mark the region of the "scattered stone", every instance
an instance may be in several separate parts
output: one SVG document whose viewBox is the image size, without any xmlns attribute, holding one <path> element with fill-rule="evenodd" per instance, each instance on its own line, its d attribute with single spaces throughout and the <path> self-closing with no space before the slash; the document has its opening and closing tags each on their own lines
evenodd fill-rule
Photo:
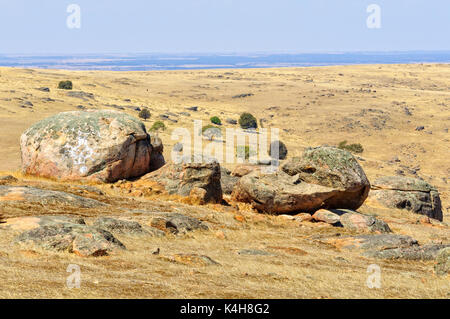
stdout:
<svg viewBox="0 0 450 319">
<path fill-rule="evenodd" d="M 253 249 L 245 249 L 238 251 L 238 254 L 241 255 L 247 255 L 264 256 L 275 256 L 275 254 L 263 250 Z"/>
<path fill-rule="evenodd" d="M 194 106 L 190 107 L 186 107 L 187 110 L 197 112 L 198 110 L 198 106 Z"/>
<path fill-rule="evenodd" d="M 162 213 L 152 218 L 151 223 L 152 227 L 165 231 L 171 231 L 175 233 L 184 233 L 189 231 L 200 230 L 208 230 L 209 228 L 201 221 L 199 219 L 187 216 L 177 213 Z"/>
<path fill-rule="evenodd" d="M 37 90 L 44 92 L 50 92 L 50 89 L 47 87 L 40 87 L 42 88 L 37 88 Z"/>
<path fill-rule="evenodd" d="M 423 126 L 418 126 L 418 128 L 417 126 L 415 130 L 418 131 L 422 131 L 426 128 Z"/>
<path fill-rule="evenodd" d="M 436 263 L 434 268 L 437 275 L 442 276 L 450 274 L 450 248 L 448 247 L 439 251 L 436 258 Z"/>
<path fill-rule="evenodd" d="M 189 117 L 192 115 L 190 113 L 186 112 L 181 112 L 178 114 Z"/>
<path fill-rule="evenodd" d="M 238 123 L 237 120 L 229 118 L 228 118 L 224 121 L 227 121 L 225 122 L 232 125 L 236 125 Z"/>
<path fill-rule="evenodd" d="M 4 176 L 0 176 L 0 185 L 3 185 L 13 183 L 18 181 L 18 179 L 11 175 L 2 175 Z"/>
<path fill-rule="evenodd" d="M 441 202 L 439 194 L 435 187 L 420 179 L 411 178 L 402 176 L 386 176 L 378 179 L 373 183 L 369 198 L 388 208 L 404 209 L 415 213 L 428 216 L 428 217 L 442 221 L 443 217 Z"/>
<path fill-rule="evenodd" d="M 202 201 L 206 203 L 210 202 L 217 203 L 222 203 L 221 172 L 219 163 L 214 160 L 201 163 L 196 163 L 191 159 L 192 163 L 188 163 L 187 159 L 182 159 L 181 163 L 176 163 L 170 162 L 158 170 L 144 176 L 143 179 L 155 181 L 164 187 L 169 194 L 177 194 L 183 196 L 189 196 L 192 190 L 199 188 L 204 190 Z M 200 190 L 196 193 L 200 194 Z"/>
<path fill-rule="evenodd" d="M 353 231 L 372 232 L 384 233 L 388 233 L 392 232 L 390 228 L 387 223 L 372 216 L 365 215 L 355 212 L 347 210 L 339 210 L 343 213 L 340 216 L 340 222 L 342 226 L 349 229 Z"/>
<path fill-rule="evenodd" d="M 370 257 L 382 259 L 393 259 L 416 260 L 420 260 L 424 261 L 431 260 L 435 260 L 439 252 L 443 249 L 450 246 L 450 245 L 443 245 L 431 244 L 433 245 L 416 246 L 404 248 L 399 248 L 380 250 L 374 250 L 368 251 L 364 253 L 365 256 Z"/>
<path fill-rule="evenodd" d="M 202 266 L 200 267 L 209 266 L 217 266 L 221 265 L 209 257 L 204 255 L 192 254 L 177 254 L 172 257 L 162 257 L 162 258 L 172 262 L 178 263 L 191 266 Z"/>
<path fill-rule="evenodd" d="M 12 202 L 22 201 L 32 203 L 38 203 L 42 205 L 64 205 L 85 208 L 93 208 L 105 205 L 105 204 L 96 200 L 83 197 L 64 192 L 47 190 L 26 186 L 21 187 L 5 186 L 0 186 L 0 205 Z"/>
<path fill-rule="evenodd" d="M 91 93 L 89 93 L 81 91 L 68 91 L 66 95 L 70 97 L 82 99 L 83 101 L 87 101 L 90 99 L 94 99 L 94 95 Z"/>
<path fill-rule="evenodd" d="M 418 246 L 418 242 L 414 239 L 409 236 L 404 235 L 392 234 L 375 234 L 371 235 L 361 235 L 353 237 L 333 238 L 326 241 L 331 244 L 340 249 L 370 251 L 368 250 L 372 250 L 381 251 L 389 249 L 406 248 L 414 247 Z"/>
<path fill-rule="evenodd" d="M 340 215 L 337 214 L 329 210 L 321 209 L 320 209 L 313 214 L 312 217 L 315 221 L 328 223 L 329 224 L 336 224 L 340 223 Z"/>
<path fill-rule="evenodd" d="M 110 252 L 117 249 L 125 249 L 125 246 L 110 233 L 104 230 L 84 225 L 61 222 L 48 225 L 41 226 L 37 228 L 23 232 L 15 238 L 15 243 L 26 244 L 33 244 L 47 250 L 60 251 L 67 251 L 83 257 L 94 256 L 105 256 Z"/>
<path fill-rule="evenodd" d="M 242 164 L 236 166 L 231 173 L 231 176 L 240 177 L 242 177 L 254 171 L 260 171 L 261 169 L 261 167 L 256 165 Z"/>
<path fill-rule="evenodd" d="M 93 225 L 95 227 L 110 231 L 110 232 L 125 233 L 135 233 L 133 234 L 145 233 L 143 228 L 138 222 L 132 221 L 115 219 L 110 217 L 101 217 L 96 219 Z"/>
<path fill-rule="evenodd" d="M 37 123 L 27 130 L 21 137 L 22 165 L 23 171 L 28 174 L 46 177 L 72 180 L 81 179 L 95 180 L 105 182 L 114 182 L 118 180 L 136 177 L 146 174 L 150 171 L 151 159 L 153 148 L 143 123 L 131 116 L 120 112 L 109 110 L 89 110 L 60 113 Z"/>
</svg>

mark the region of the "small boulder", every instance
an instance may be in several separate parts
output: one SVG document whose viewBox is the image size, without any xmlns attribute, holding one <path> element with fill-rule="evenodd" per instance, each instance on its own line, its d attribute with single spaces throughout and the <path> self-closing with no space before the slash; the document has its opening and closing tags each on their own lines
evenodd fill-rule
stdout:
<svg viewBox="0 0 450 319">
<path fill-rule="evenodd" d="M 344 213 L 340 217 L 340 222 L 342 226 L 349 229 L 353 231 L 367 232 L 390 233 L 391 230 L 387 223 L 372 216 L 365 215 L 355 212 L 347 210 L 340 210 Z"/>
<path fill-rule="evenodd" d="M 129 233 L 136 234 L 145 233 L 143 228 L 138 222 L 126 220 L 118 219 L 107 217 L 101 217 L 96 219 L 93 225 L 95 227 L 106 230 L 111 232 L 124 233 Z"/>
<path fill-rule="evenodd" d="M 434 268 L 437 275 L 442 276 L 450 274 L 450 246 L 439 251 L 436 258 L 436 263 Z"/>
<path fill-rule="evenodd" d="M 183 161 L 180 163 L 175 163 L 171 162 L 154 172 L 148 174 L 143 177 L 144 180 L 151 180 L 156 182 L 163 186 L 169 194 L 177 194 L 183 196 L 190 196 L 192 190 L 199 195 L 202 191 L 194 189 L 198 188 L 204 190 L 201 200 L 206 203 L 210 202 L 215 203 L 220 203 L 222 200 L 221 175 L 220 164 L 216 161 L 211 161 L 199 163 Z"/>
<path fill-rule="evenodd" d="M 151 223 L 152 227 L 154 227 L 164 231 L 170 231 L 174 233 L 184 233 L 189 231 L 200 230 L 208 230 L 209 228 L 203 222 L 196 218 L 187 216 L 177 213 L 161 213 L 152 218 Z"/>
<path fill-rule="evenodd" d="M 312 217 L 315 221 L 328 223 L 329 224 L 336 224 L 340 223 L 340 216 L 337 214 L 331 211 L 323 209 L 320 209 L 313 214 Z"/>
<path fill-rule="evenodd" d="M 83 257 L 94 256 L 101 256 L 108 255 L 109 252 L 118 249 L 125 249 L 125 246 L 110 233 L 104 230 L 84 225 L 62 222 L 56 222 L 51 224 L 42 226 L 23 232 L 15 238 L 15 243 L 26 244 L 33 244 L 47 250 L 60 251 L 67 251 Z"/>
<path fill-rule="evenodd" d="M 432 186 L 426 182 L 420 179 L 413 178 L 402 176 L 386 176 L 378 179 L 373 182 L 369 196 L 370 199 L 388 208 L 404 209 L 418 214 L 425 215 L 436 220 L 443 221 L 442 205 L 438 191 Z"/>
<path fill-rule="evenodd" d="M 223 193 L 228 195 L 232 193 L 234 187 L 238 181 L 240 177 L 232 176 L 230 171 L 227 169 L 223 167 L 221 167 L 221 185 Z"/>
</svg>

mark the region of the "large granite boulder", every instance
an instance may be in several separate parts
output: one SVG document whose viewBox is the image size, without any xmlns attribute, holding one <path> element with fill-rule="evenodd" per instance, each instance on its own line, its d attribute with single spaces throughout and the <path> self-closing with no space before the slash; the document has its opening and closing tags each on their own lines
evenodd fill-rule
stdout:
<svg viewBox="0 0 450 319">
<path fill-rule="evenodd" d="M 388 208 L 393 208 L 404 209 L 418 214 L 425 215 L 431 218 L 441 221 L 443 220 L 443 216 L 440 197 L 438 191 L 432 186 L 426 182 L 420 179 L 412 178 L 401 176 L 385 176 L 376 180 L 372 184 L 372 189 L 369 196 L 370 199 Z"/>
<path fill-rule="evenodd" d="M 281 170 L 271 174 L 265 174 L 261 172 L 255 171 L 242 177 L 234 188 L 232 195 L 235 200 L 250 203 L 258 210 L 271 213 L 281 214 L 298 211 L 307 212 L 314 212 L 322 208 L 330 209 L 337 208 L 345 208 L 355 210 L 361 206 L 368 194 L 370 185 L 364 172 L 353 156 L 346 151 L 330 147 L 308 148 L 301 158 L 294 158 L 281 167 Z"/>
<path fill-rule="evenodd" d="M 163 147 L 153 149 L 150 137 L 145 128 L 144 124 L 137 119 L 125 113 L 108 110 L 91 110 L 85 111 L 64 112 L 45 119 L 35 124 L 23 133 L 21 137 L 22 166 L 24 173 L 46 177 L 72 180 L 81 179 L 88 179 L 109 182 L 141 176 L 149 172 L 151 168 L 151 159 L 158 157 L 152 152 L 161 153 Z"/>
<path fill-rule="evenodd" d="M 220 164 L 214 160 L 210 160 L 203 162 L 196 162 L 192 160 L 188 160 L 184 158 L 180 163 L 169 162 L 158 170 L 145 175 L 142 179 L 154 181 L 163 186 L 169 194 L 177 194 L 182 196 L 186 196 L 198 198 L 202 202 L 206 203 L 210 202 L 215 203 L 219 203 L 222 201 L 221 174 Z"/>
</svg>

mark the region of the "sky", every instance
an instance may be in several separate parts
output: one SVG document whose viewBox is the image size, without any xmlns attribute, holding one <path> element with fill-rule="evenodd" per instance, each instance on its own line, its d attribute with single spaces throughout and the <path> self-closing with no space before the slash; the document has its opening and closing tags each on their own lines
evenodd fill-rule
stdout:
<svg viewBox="0 0 450 319">
<path fill-rule="evenodd" d="M 247 0 L 43 0 L 0 0 L 0 54 L 74 54 L 169 53 L 243 53 L 260 52 L 277 53 L 281 52 L 292 53 L 318 52 L 450 50 L 450 0 Z M 367 20 L 374 12 L 366 12 L 370 4 L 378 4 L 380 28 L 368 28 Z M 68 28 L 67 20 L 74 12 L 66 12 L 70 4 L 77 4 L 80 10 L 80 20 L 71 19 L 73 27 L 78 20 L 80 28 Z"/>
</svg>

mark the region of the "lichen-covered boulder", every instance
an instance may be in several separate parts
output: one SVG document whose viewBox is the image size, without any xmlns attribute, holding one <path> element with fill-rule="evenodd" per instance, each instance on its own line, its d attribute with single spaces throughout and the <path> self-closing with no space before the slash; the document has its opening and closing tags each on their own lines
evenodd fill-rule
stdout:
<svg viewBox="0 0 450 319">
<path fill-rule="evenodd" d="M 328 187 L 337 190 L 335 194 L 327 200 L 324 207 L 329 208 L 345 208 L 355 210 L 361 206 L 367 197 L 370 189 L 370 184 L 366 176 L 364 171 L 352 154 L 347 151 L 332 147 L 323 147 L 310 148 L 306 149 L 301 157 L 296 157 L 284 164 L 281 168 L 287 175 L 296 176 L 303 182 Z"/>
<path fill-rule="evenodd" d="M 180 163 L 176 163 L 172 162 L 168 163 L 161 168 L 144 176 L 142 179 L 156 182 L 164 187 L 169 194 L 176 194 L 188 197 L 194 197 L 202 202 L 206 203 L 210 202 L 215 203 L 221 203 L 223 195 L 221 185 L 221 173 L 220 164 L 214 160 L 209 160 L 205 162 L 197 162 L 183 158 Z"/>
<path fill-rule="evenodd" d="M 385 176 L 376 180 L 372 184 L 369 199 L 376 202 L 381 205 L 390 208 L 404 209 L 418 214 L 425 215 L 431 218 L 441 221 L 443 220 L 443 216 L 441 202 L 438 191 L 432 186 L 426 182 L 420 179 L 412 178 L 401 176 Z"/>
<path fill-rule="evenodd" d="M 33 125 L 21 135 L 22 166 L 24 173 L 45 177 L 71 180 L 82 179 L 88 179 L 106 182 L 114 182 L 118 180 L 141 176 L 149 172 L 151 168 L 151 159 L 156 158 L 149 135 L 146 130 L 144 124 L 137 119 L 125 113 L 109 110 L 91 110 L 85 111 L 64 112 L 45 119 Z"/>
<path fill-rule="evenodd" d="M 232 197 L 238 201 L 250 203 L 258 210 L 270 213 L 281 214 L 299 211 L 304 212 L 314 212 L 322 208 L 329 209 L 337 208 L 355 210 L 361 206 L 367 196 L 370 185 L 364 172 L 351 154 L 345 151 L 330 147 L 308 148 L 301 158 L 295 158 L 282 166 L 280 170 L 272 174 L 267 174 L 257 171 L 248 174 L 242 177 L 233 190 Z"/>
<path fill-rule="evenodd" d="M 436 258 L 435 271 L 437 275 L 442 276 L 450 274 L 450 247 L 446 247 L 448 248 L 441 249 L 438 253 Z"/>
</svg>

